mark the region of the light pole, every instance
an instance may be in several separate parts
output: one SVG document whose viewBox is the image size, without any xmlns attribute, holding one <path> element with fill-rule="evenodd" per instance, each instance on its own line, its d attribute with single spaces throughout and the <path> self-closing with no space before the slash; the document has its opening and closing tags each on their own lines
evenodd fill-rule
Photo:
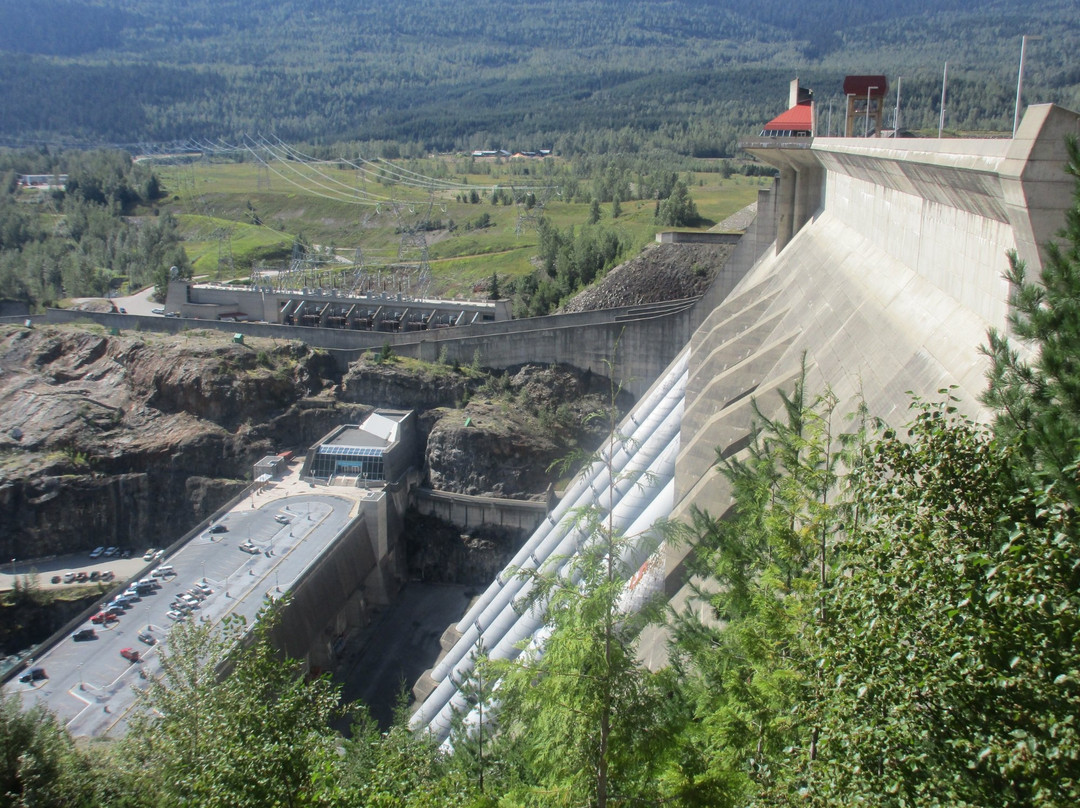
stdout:
<svg viewBox="0 0 1080 808">
<path fill-rule="evenodd" d="M 1015 138 L 1020 116 L 1022 85 L 1027 41 L 1034 41 L 1041 40 L 1043 36 L 1036 36 L 1022 35 L 1022 42 L 1019 65 L 1016 96 L 1012 137 Z"/>
<path fill-rule="evenodd" d="M 877 85 L 872 85 L 867 88 L 867 104 L 865 112 L 864 125 L 864 138 L 868 137 L 868 129 L 870 113 L 871 95 L 871 91 L 878 89 Z"/>
<path fill-rule="evenodd" d="M 940 108 L 940 112 L 938 136 L 939 140 L 942 138 L 945 119 L 945 107 L 947 84 L 947 60 L 944 64 Z"/>
<path fill-rule="evenodd" d="M 900 123 L 900 106 L 901 90 L 902 76 L 897 76 L 897 90 L 896 103 L 894 115 L 894 138 L 899 137 Z"/>
<path fill-rule="evenodd" d="M 80 691 L 84 690 L 84 686 L 81 674 L 82 662 L 77 665 L 78 674 L 79 686 Z"/>
<path fill-rule="evenodd" d="M 845 117 L 845 137 L 851 136 L 851 134 L 848 130 L 848 122 L 850 122 L 853 130 L 854 101 L 855 93 L 846 93 L 846 101 L 847 107 Z"/>
<path fill-rule="evenodd" d="M 202 583 L 206 583 L 207 580 L 205 572 L 205 561 L 201 561 L 202 573 Z"/>
</svg>

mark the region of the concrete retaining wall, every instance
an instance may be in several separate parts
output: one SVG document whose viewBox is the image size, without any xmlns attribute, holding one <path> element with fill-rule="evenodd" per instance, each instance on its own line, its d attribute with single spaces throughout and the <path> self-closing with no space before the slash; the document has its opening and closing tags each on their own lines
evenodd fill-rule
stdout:
<svg viewBox="0 0 1080 808">
<path fill-rule="evenodd" d="M 694 299 L 653 305 L 629 307 L 399 334 L 365 332 L 250 323 L 224 323 L 216 321 L 50 309 L 47 313 L 49 323 L 97 323 L 107 328 L 154 331 L 179 334 L 189 330 L 213 330 L 253 337 L 297 341 L 331 352 L 343 368 L 366 351 L 379 351 L 386 343 L 397 354 L 435 363 L 444 354 L 451 363 L 471 364 L 477 352 L 484 367 L 507 368 L 530 362 L 547 364 L 563 363 L 606 376 L 610 374 L 608 363 L 615 358 L 620 382 L 634 396 L 642 394 L 688 340 L 693 329 L 692 306 Z M 729 287 L 738 279 L 729 278 Z"/>
<path fill-rule="evenodd" d="M 422 514 L 435 516 L 460 528 L 467 529 L 484 525 L 492 525 L 520 529 L 530 533 L 543 521 L 550 508 L 550 500 L 541 502 L 476 496 L 435 491 L 430 489 L 417 489 L 412 492 L 413 506 Z"/>
<path fill-rule="evenodd" d="M 292 587 L 290 604 L 281 617 L 272 637 L 275 647 L 291 658 L 306 659 L 312 669 L 325 669 L 333 663 L 333 646 L 335 638 L 346 630 L 360 626 L 366 621 L 370 601 L 364 594 L 364 583 L 380 565 L 364 519 L 356 519 L 347 530 L 304 574 Z"/>
<path fill-rule="evenodd" d="M 657 233 L 656 238 L 657 243 L 688 244 L 737 244 L 743 235 L 736 233 L 667 231 Z"/>
</svg>

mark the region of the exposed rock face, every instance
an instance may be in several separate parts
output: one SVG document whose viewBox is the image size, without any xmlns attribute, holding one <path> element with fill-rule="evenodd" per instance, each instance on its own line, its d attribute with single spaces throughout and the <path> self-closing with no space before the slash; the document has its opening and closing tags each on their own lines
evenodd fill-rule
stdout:
<svg viewBox="0 0 1080 808">
<path fill-rule="evenodd" d="M 512 558 L 524 539 L 523 532 L 486 525 L 463 534 L 459 529 L 436 518 L 411 512 L 406 514 L 403 530 L 406 540 L 406 549 L 410 578 L 428 583 L 453 583 L 486 587 Z"/>
<path fill-rule="evenodd" d="M 311 407 L 301 408 L 296 403 L 334 386 L 333 363 L 299 345 L 234 346 L 217 335 L 174 339 L 153 335 L 104 336 L 99 329 L 0 327 L 0 409 L 5 415 L 0 440 L 0 555 L 26 558 L 68 552 L 102 544 L 139 546 L 166 543 L 232 496 L 257 458 L 271 451 L 304 446 L 281 442 L 281 434 L 297 441 L 322 434 L 341 417 L 332 396 L 321 401 L 333 418 L 316 418 Z"/>
<path fill-rule="evenodd" d="M 550 482 L 560 476 L 559 470 L 549 468 L 567 459 L 573 467 L 574 454 L 595 448 L 611 426 L 610 408 L 612 393 L 608 380 L 571 368 L 528 365 L 502 377 L 486 397 L 472 400 L 462 409 L 440 411 L 427 430 L 427 459 L 429 484 L 435 489 L 474 495 L 491 495 L 522 499 L 543 497 Z M 615 419 L 629 406 L 629 396 L 619 395 L 615 403 Z"/>
<path fill-rule="evenodd" d="M 508 374 L 484 374 L 473 369 L 426 365 L 400 360 L 356 363 L 343 377 L 329 357 L 297 344 L 254 340 L 236 345 L 217 332 L 193 332 L 176 337 L 148 334 L 105 335 L 99 327 L 27 328 L 0 326 L 0 558 L 30 558 L 89 549 L 104 544 L 135 548 L 168 544 L 243 488 L 257 458 L 284 449 L 304 450 L 338 424 L 360 422 L 375 407 L 418 409 L 421 440 L 427 440 L 427 470 L 432 486 L 454 492 L 526 498 L 540 496 L 560 473 L 547 471 L 549 464 L 576 449 L 592 449 L 606 432 L 609 418 L 588 422 L 587 414 L 606 409 L 611 396 L 606 380 L 573 369 L 527 366 Z M 626 396 L 616 402 L 620 414 L 629 404 Z"/>
<path fill-rule="evenodd" d="M 341 381 L 341 400 L 349 402 L 361 402 L 377 407 L 423 411 L 443 407 L 457 407 L 468 398 L 470 385 L 468 376 L 452 372 L 448 367 L 445 373 L 436 373 L 430 368 L 411 363 L 403 367 L 392 361 L 380 364 L 370 361 L 362 361 L 352 365 Z"/>
</svg>

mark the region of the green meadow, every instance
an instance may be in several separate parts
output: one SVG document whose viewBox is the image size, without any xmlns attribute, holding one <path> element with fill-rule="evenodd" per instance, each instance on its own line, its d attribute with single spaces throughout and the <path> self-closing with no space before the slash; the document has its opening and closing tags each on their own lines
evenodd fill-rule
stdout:
<svg viewBox="0 0 1080 808">
<path fill-rule="evenodd" d="M 370 271 L 400 260 L 413 262 L 426 248 L 431 274 L 431 294 L 469 296 L 496 274 L 509 279 L 533 272 L 538 240 L 535 223 L 540 211 L 559 229 L 586 225 L 590 203 L 566 200 L 558 191 L 540 189 L 559 180 L 526 175 L 511 161 L 482 165 L 484 173 L 459 171 L 455 160 L 436 158 L 362 170 L 338 163 L 201 161 L 157 167 L 167 194 L 162 204 L 177 216 L 185 241 L 184 245 L 197 274 L 223 281 L 248 279 L 253 268 L 280 269 L 287 266 L 297 242 L 324 255 L 325 265 L 344 273 L 357 261 Z M 758 190 L 771 180 L 735 175 L 727 179 L 717 172 L 699 172 L 685 175 L 701 218 L 698 229 L 707 229 L 756 199 Z M 611 203 L 601 205 L 600 224 L 618 229 L 635 252 L 654 240 L 659 228 L 654 222 L 655 200 L 622 201 L 620 217 L 613 219 Z M 538 205 L 528 209 L 524 202 L 524 191 L 533 182 Z M 435 178 L 444 185 L 431 192 L 422 178 Z"/>
</svg>

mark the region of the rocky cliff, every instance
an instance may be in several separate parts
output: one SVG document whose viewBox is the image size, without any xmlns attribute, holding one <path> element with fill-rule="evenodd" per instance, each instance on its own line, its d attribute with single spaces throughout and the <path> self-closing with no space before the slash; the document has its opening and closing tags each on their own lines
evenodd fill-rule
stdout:
<svg viewBox="0 0 1080 808">
<path fill-rule="evenodd" d="M 503 375 L 397 359 L 358 362 L 343 375 L 328 356 L 299 344 L 254 340 L 238 345 L 217 332 L 189 332 L 176 336 L 132 333 L 109 335 L 97 326 L 32 328 L 0 326 L 0 551 L 0 557 L 34 558 L 108 545 L 139 547 L 168 544 L 243 488 L 257 458 L 285 449 L 304 450 L 338 424 L 358 422 L 375 407 L 416 408 L 427 449 L 427 473 L 432 486 L 450 491 L 526 498 L 542 494 L 558 473 L 547 469 L 552 460 L 599 442 L 609 418 L 589 419 L 587 414 L 604 410 L 610 397 L 606 381 L 568 368 L 525 367 Z"/>
</svg>

